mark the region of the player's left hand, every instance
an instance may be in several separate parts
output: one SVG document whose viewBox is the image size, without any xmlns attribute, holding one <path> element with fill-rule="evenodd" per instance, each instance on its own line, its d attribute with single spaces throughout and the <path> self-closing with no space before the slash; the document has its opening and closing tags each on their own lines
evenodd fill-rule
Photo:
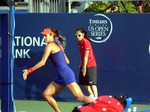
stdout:
<svg viewBox="0 0 150 112">
<path fill-rule="evenodd" d="M 85 78 L 86 73 L 86 69 L 82 69 L 82 74 Z"/>
</svg>

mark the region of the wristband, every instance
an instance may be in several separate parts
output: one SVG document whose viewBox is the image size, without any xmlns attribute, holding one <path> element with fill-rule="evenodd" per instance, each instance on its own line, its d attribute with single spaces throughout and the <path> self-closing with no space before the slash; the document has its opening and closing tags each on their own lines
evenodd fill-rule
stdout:
<svg viewBox="0 0 150 112">
<path fill-rule="evenodd" d="M 84 68 L 83 66 L 82 70 L 86 70 L 85 66 Z"/>
<path fill-rule="evenodd" d="M 28 70 L 28 71 L 30 75 L 33 71 L 33 69 L 31 68 L 26 69 Z"/>
</svg>

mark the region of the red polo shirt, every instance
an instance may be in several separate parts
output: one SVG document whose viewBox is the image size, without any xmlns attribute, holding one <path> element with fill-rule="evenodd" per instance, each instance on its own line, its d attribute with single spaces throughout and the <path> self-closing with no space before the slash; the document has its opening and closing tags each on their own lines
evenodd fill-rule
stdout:
<svg viewBox="0 0 150 112">
<path fill-rule="evenodd" d="M 81 62 L 81 67 L 83 67 L 83 63 L 86 49 L 87 50 L 89 50 L 88 60 L 87 67 L 88 68 L 95 66 L 96 66 L 96 62 L 93 51 L 91 44 L 86 38 L 84 38 L 80 41 L 78 41 L 78 46 L 80 53 L 82 64 Z"/>
</svg>

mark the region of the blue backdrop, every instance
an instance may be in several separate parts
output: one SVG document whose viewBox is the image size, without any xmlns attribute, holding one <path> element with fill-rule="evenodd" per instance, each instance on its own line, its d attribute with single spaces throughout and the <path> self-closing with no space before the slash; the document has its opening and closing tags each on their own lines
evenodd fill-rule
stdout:
<svg viewBox="0 0 150 112">
<path fill-rule="evenodd" d="M 150 14 L 107 14 L 105 15 L 101 14 L 97 14 L 91 13 L 93 14 L 31 14 L 21 15 L 17 14 L 16 17 L 15 44 L 15 51 L 14 55 L 15 60 L 14 73 L 14 93 L 15 99 L 33 99 L 37 100 L 42 99 L 42 92 L 51 81 L 55 78 L 56 74 L 55 70 L 52 64 L 49 59 L 45 66 L 39 69 L 29 76 L 27 81 L 24 81 L 22 77 L 22 70 L 29 67 L 33 66 L 35 64 L 41 59 L 45 45 L 41 34 L 39 33 L 46 27 L 51 27 L 60 30 L 67 39 L 66 53 L 68 56 L 71 62 L 69 66 L 72 68 L 76 75 L 76 79 L 78 80 L 78 67 L 80 62 L 80 58 L 78 49 L 77 44 L 77 40 L 75 37 L 75 29 L 78 27 L 82 27 L 87 30 L 91 37 L 91 41 L 94 51 L 97 62 L 98 70 L 98 87 L 99 95 L 114 95 L 123 94 L 132 97 L 134 103 L 148 103 L 150 96 L 150 56 L 149 52 L 150 36 L 150 27 L 149 29 L 150 21 Z M 66 101 L 75 101 L 75 99 L 69 91 L 66 89 L 61 92 L 55 95 L 55 99 Z"/>
</svg>

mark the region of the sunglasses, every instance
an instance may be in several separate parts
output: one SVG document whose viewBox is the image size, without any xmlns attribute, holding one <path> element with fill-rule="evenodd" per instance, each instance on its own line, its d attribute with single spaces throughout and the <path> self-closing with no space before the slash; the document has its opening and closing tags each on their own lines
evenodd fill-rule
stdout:
<svg viewBox="0 0 150 112">
<path fill-rule="evenodd" d="M 74 34 L 78 37 L 82 36 L 82 34 Z"/>
</svg>

